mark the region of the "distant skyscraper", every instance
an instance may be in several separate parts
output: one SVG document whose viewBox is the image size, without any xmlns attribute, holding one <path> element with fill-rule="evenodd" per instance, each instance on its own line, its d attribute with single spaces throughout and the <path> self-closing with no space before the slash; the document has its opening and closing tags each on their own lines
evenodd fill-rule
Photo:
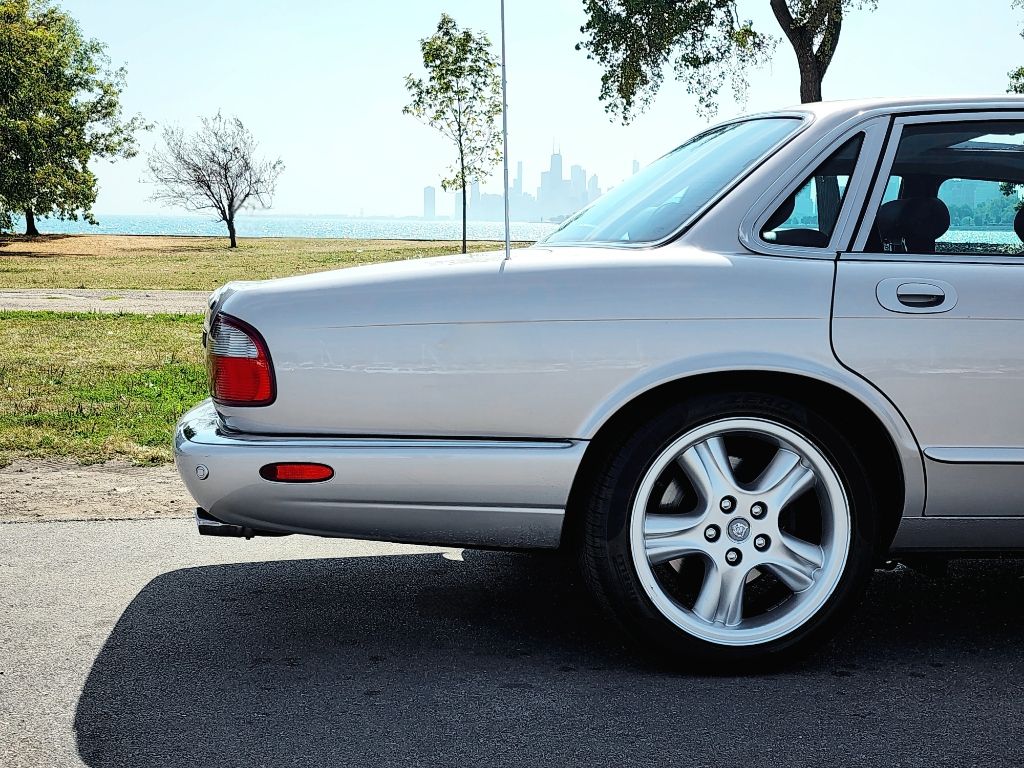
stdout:
<svg viewBox="0 0 1024 768">
<path fill-rule="evenodd" d="M 470 210 L 474 210 L 478 208 L 480 203 L 480 185 L 478 181 L 474 181 L 471 185 L 470 190 L 470 200 L 469 204 Z"/>
<path fill-rule="evenodd" d="M 587 203 L 592 202 L 601 196 L 601 191 L 597 174 L 590 176 L 587 186 Z"/>
<path fill-rule="evenodd" d="M 632 173 L 635 174 L 639 172 L 640 166 L 639 161 L 634 159 L 632 165 Z"/>
<path fill-rule="evenodd" d="M 563 178 L 563 170 L 562 157 L 559 150 L 552 154 L 550 164 L 550 173 L 553 180 L 561 181 Z"/>
<path fill-rule="evenodd" d="M 423 219 L 434 219 L 436 216 L 436 189 L 432 186 L 426 186 L 423 191 Z"/>
<path fill-rule="evenodd" d="M 517 161 L 517 170 L 515 179 L 512 186 L 512 194 L 515 196 L 521 195 L 523 191 L 523 161 Z"/>
<path fill-rule="evenodd" d="M 586 173 L 582 166 L 578 165 L 572 165 L 570 171 L 570 177 L 573 196 L 585 201 L 586 193 Z"/>
</svg>

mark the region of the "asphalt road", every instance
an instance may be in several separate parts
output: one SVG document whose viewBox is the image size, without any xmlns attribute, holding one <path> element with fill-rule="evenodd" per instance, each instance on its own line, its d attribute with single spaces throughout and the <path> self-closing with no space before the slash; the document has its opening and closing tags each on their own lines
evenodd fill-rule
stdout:
<svg viewBox="0 0 1024 768">
<path fill-rule="evenodd" d="M 1019 766 L 1024 760 L 1023 566 L 1019 561 L 960 561 L 943 580 L 904 570 L 877 573 L 867 603 L 839 641 L 798 667 L 774 674 L 716 677 L 666 671 L 634 656 L 565 581 L 552 558 L 299 538 L 245 541 L 199 539 L 185 520 L 0 524 L 0 766 L 176 768 L 187 766 L 595 765 L 750 766 Z"/>
</svg>

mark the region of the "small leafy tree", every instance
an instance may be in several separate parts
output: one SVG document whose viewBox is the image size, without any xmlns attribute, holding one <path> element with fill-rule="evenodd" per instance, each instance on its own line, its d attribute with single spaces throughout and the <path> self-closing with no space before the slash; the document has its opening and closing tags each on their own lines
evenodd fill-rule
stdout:
<svg viewBox="0 0 1024 768">
<path fill-rule="evenodd" d="M 84 38 L 75 20 L 48 0 L 0 0 L 0 228 L 10 228 L 14 214 L 24 213 L 27 235 L 39 235 L 35 218 L 48 216 L 96 223 L 91 210 L 97 194 L 96 177 L 87 166 L 95 158 L 131 158 L 137 153 L 136 132 L 149 127 L 139 115 L 123 121 L 120 103 L 126 76 L 125 68 L 112 69 L 102 42 Z"/>
<path fill-rule="evenodd" d="M 707 116 L 717 112 L 717 100 L 723 86 L 729 81 L 737 98 L 744 98 L 749 68 L 763 64 L 773 53 L 778 39 L 754 29 L 751 21 L 739 17 L 736 0 L 583 0 L 587 21 L 580 29 L 585 38 L 576 46 L 603 67 L 600 96 L 608 111 L 628 123 L 636 111 L 647 107 L 663 82 L 665 69 L 670 65 L 676 78 L 697 98 L 698 112 Z M 823 80 L 837 48 L 844 15 L 854 8 L 875 7 L 877 0 L 768 0 L 774 15 L 795 54 L 800 72 L 800 102 L 821 101 Z"/>
<path fill-rule="evenodd" d="M 163 132 L 164 147 L 153 151 L 148 158 L 149 180 L 157 185 L 152 198 L 193 211 L 211 210 L 227 225 L 231 248 L 237 247 L 235 217 L 240 210 L 248 208 L 267 208 L 271 206 L 277 180 L 285 166 L 280 159 L 269 161 L 257 157 L 257 143 L 250 132 L 237 117 L 225 118 L 219 112 L 212 118 L 202 118 L 199 132 L 188 135 L 179 127 L 166 127 Z"/>
<path fill-rule="evenodd" d="M 462 189 L 462 252 L 466 253 L 467 187 L 473 182 L 482 180 L 501 158 L 501 135 L 496 124 L 502 108 L 497 59 L 491 51 L 491 45 L 486 33 L 474 33 L 471 29 L 460 30 L 451 16 L 443 13 L 435 34 L 420 41 L 426 80 L 409 74 L 404 82 L 413 100 L 402 110 L 441 132 L 455 145 L 457 160 L 451 168 L 451 175 L 442 181 L 442 188 L 448 191 Z"/>
<path fill-rule="evenodd" d="M 1009 93 L 1020 94 L 1024 94 L 1024 67 L 1019 67 L 1008 73 L 1010 78 L 1010 83 L 1007 90 Z M 1018 9 L 1024 8 L 1024 0 L 1012 0 L 1012 7 Z M 1024 30 L 1020 34 L 1024 39 Z"/>
</svg>

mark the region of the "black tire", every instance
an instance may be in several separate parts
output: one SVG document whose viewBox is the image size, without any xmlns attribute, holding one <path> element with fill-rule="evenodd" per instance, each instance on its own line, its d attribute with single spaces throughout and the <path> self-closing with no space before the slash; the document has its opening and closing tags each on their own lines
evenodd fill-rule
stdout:
<svg viewBox="0 0 1024 768">
<path fill-rule="evenodd" d="M 867 474 L 851 445 L 822 415 L 789 398 L 753 392 L 733 392 L 699 396 L 669 407 L 633 431 L 620 446 L 605 457 L 588 500 L 577 544 L 583 577 L 596 600 L 642 648 L 675 665 L 711 667 L 726 672 L 744 671 L 756 659 L 759 669 L 792 660 L 827 641 L 857 607 L 872 574 L 879 518 Z M 783 637 L 757 645 L 729 645 L 713 643 L 685 632 L 657 609 L 640 582 L 630 546 L 629 519 L 642 478 L 658 456 L 680 436 L 701 425 L 727 417 L 749 417 L 774 421 L 800 434 L 824 455 L 837 473 L 850 509 L 850 541 L 844 570 L 830 596 L 810 619 Z"/>
</svg>

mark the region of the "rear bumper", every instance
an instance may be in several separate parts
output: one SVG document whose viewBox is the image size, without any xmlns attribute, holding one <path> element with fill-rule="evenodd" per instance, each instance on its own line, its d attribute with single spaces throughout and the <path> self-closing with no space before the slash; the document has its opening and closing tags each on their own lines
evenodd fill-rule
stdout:
<svg viewBox="0 0 1024 768">
<path fill-rule="evenodd" d="M 465 546 L 509 548 L 557 548 L 569 492 L 586 446 L 582 441 L 546 441 L 398 438 L 324 438 L 250 435 L 225 432 L 211 402 L 207 400 L 183 416 L 176 428 L 174 444 L 175 462 L 180 475 L 199 506 L 226 523 L 275 532 Z M 332 466 L 336 475 L 326 482 L 297 484 L 269 482 L 258 475 L 262 465 L 285 461 L 317 462 Z"/>
</svg>

